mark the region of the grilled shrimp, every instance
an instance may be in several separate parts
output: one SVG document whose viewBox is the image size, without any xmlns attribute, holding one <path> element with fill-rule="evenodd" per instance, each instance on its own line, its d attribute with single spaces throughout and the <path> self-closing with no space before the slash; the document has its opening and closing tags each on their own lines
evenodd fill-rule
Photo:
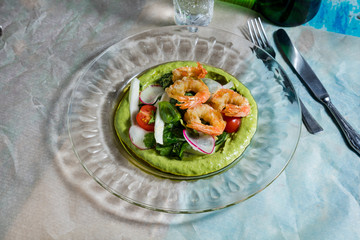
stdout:
<svg viewBox="0 0 360 240">
<path fill-rule="evenodd" d="M 225 116 L 234 117 L 244 117 L 248 115 L 249 115 L 251 110 L 250 105 L 247 99 L 238 93 L 232 90 L 228 89 L 221 89 L 214 93 L 214 94 L 211 99 L 211 104 L 213 108 L 219 111 L 225 115 Z"/>
<path fill-rule="evenodd" d="M 185 77 L 181 80 L 176 80 L 172 85 L 165 89 L 165 90 L 169 97 L 176 99 L 176 100 L 181 103 L 175 104 L 182 109 L 186 109 L 195 106 L 199 104 L 204 103 L 208 100 L 211 94 L 208 88 L 205 83 L 200 80 L 193 79 L 189 77 Z M 193 96 L 186 96 L 185 93 L 187 92 L 192 92 L 196 94 Z"/>
<path fill-rule="evenodd" d="M 186 77 L 199 78 L 197 79 L 203 78 L 206 76 L 207 72 L 207 70 L 203 68 L 203 67 L 198 61 L 197 63 L 197 67 L 182 67 L 175 69 L 172 71 L 173 75 L 173 79 L 172 79 L 175 83 L 175 81 L 184 78 L 182 77 Z"/>
<path fill-rule="evenodd" d="M 225 128 L 226 124 L 222 117 L 221 113 L 217 111 L 207 104 L 201 104 L 189 109 L 188 109 L 184 115 L 184 119 L 186 122 L 188 127 L 209 135 L 216 136 L 222 134 Z M 205 124 L 205 122 L 209 124 Z"/>
</svg>

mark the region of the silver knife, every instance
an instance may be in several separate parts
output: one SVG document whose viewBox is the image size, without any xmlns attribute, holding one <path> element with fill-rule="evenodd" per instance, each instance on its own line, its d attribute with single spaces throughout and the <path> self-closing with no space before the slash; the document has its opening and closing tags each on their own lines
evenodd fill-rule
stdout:
<svg viewBox="0 0 360 240">
<path fill-rule="evenodd" d="M 342 131 L 348 142 L 355 152 L 360 155 L 360 136 L 343 117 L 335 107 L 332 103 L 330 97 L 328 93 L 320 81 L 311 68 L 299 52 L 292 43 L 285 30 L 279 28 L 274 34 L 274 40 L 282 55 L 287 59 L 289 64 L 297 74 L 302 81 L 318 101 L 325 105 L 330 112 Z"/>
</svg>

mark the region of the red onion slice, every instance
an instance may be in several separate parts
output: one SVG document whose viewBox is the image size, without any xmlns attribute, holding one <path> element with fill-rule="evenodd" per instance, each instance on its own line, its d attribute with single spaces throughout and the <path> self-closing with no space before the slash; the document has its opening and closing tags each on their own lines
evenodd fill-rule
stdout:
<svg viewBox="0 0 360 240">
<path fill-rule="evenodd" d="M 159 97 L 164 93 L 164 89 L 159 85 L 150 85 L 140 93 L 140 101 L 145 104 L 154 104 Z"/>
<path fill-rule="evenodd" d="M 137 125 L 132 125 L 129 129 L 129 136 L 132 143 L 132 144 L 138 148 L 143 150 L 148 149 L 145 145 L 144 142 L 145 135 L 150 132 L 143 129 Z"/>
<path fill-rule="evenodd" d="M 184 129 L 183 132 L 183 134 L 186 140 L 191 146 L 194 150 L 198 151 L 205 154 L 210 154 L 214 152 L 215 146 L 215 138 L 212 136 L 201 133 L 198 134 L 200 134 L 199 137 L 193 137 L 188 130 Z"/>
</svg>

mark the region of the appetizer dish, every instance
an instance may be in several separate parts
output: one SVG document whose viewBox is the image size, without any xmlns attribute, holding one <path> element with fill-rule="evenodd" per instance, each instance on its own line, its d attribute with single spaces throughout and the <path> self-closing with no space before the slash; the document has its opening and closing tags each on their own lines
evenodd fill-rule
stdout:
<svg viewBox="0 0 360 240">
<path fill-rule="evenodd" d="M 114 126 L 120 141 L 137 156 L 152 166 L 164 172 L 184 176 L 199 176 L 219 171 L 238 159 L 249 144 L 256 130 L 257 124 L 257 106 L 249 90 L 237 79 L 221 69 L 195 62 L 187 62 L 180 61 L 166 63 L 155 67 L 132 79 L 129 89 L 119 104 L 114 117 Z"/>
</svg>

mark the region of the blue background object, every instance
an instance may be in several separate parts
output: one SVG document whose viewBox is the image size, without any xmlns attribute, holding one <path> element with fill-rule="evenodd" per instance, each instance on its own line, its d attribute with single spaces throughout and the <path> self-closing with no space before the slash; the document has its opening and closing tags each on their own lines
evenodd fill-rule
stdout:
<svg viewBox="0 0 360 240">
<path fill-rule="evenodd" d="M 360 37 L 360 0 L 322 0 L 322 2 L 318 13 L 312 20 L 305 24 L 307 26 L 311 26 L 317 29 L 322 29 L 330 32 L 334 32 L 349 35 Z"/>
</svg>

